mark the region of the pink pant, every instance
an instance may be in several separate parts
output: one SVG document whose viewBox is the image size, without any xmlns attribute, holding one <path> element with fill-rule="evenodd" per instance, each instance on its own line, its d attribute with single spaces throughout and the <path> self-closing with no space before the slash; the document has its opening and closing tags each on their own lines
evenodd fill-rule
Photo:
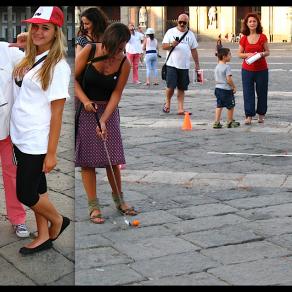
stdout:
<svg viewBox="0 0 292 292">
<path fill-rule="evenodd" d="M 129 60 L 133 68 L 133 82 L 135 82 L 139 81 L 138 76 L 138 67 L 140 58 L 140 54 L 131 54 L 127 53 L 127 57 Z"/>
<path fill-rule="evenodd" d="M 16 193 L 16 167 L 13 163 L 12 152 L 12 143 L 10 137 L 5 138 L 7 139 L 0 140 L 0 156 L 2 167 L 3 178 L 5 194 L 7 215 L 9 220 L 12 224 L 21 224 L 25 223 L 26 215 L 25 210 L 22 204 L 18 201 Z"/>
</svg>

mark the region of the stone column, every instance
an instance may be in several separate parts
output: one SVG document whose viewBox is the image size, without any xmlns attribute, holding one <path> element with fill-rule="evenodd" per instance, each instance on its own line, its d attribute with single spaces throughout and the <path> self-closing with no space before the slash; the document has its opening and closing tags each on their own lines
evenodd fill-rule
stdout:
<svg viewBox="0 0 292 292">
<path fill-rule="evenodd" d="M 68 36 L 67 21 L 68 17 L 67 16 L 68 10 L 68 6 L 62 6 L 62 10 L 64 15 L 64 24 L 62 28 L 66 41 L 68 40 Z"/>
<path fill-rule="evenodd" d="M 127 6 L 121 6 L 120 9 L 120 19 L 121 23 L 126 24 L 124 25 L 128 25 L 129 21 L 130 21 L 129 12 L 129 7 Z"/>
<path fill-rule="evenodd" d="M 197 36 L 198 32 L 198 6 L 190 6 L 189 9 L 189 27 Z"/>
<path fill-rule="evenodd" d="M 31 6 L 26 6 L 25 9 L 25 18 L 27 19 L 32 17 Z"/>
<path fill-rule="evenodd" d="M 7 23 L 7 41 L 9 42 L 13 42 L 13 26 L 12 13 L 13 9 L 12 11 L 12 6 L 8 6 L 7 9 L 8 20 Z"/>
</svg>

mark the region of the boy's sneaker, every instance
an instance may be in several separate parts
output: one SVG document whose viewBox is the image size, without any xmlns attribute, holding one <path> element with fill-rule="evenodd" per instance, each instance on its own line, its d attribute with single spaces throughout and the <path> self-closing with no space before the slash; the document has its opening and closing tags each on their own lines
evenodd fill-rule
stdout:
<svg viewBox="0 0 292 292">
<path fill-rule="evenodd" d="M 222 124 L 219 122 L 214 122 L 213 124 L 213 128 L 216 129 L 222 128 Z"/>
<path fill-rule="evenodd" d="M 230 121 L 232 122 L 227 122 L 226 126 L 228 127 L 226 128 L 235 128 L 240 126 L 240 123 L 235 121 L 235 120 Z"/>
<path fill-rule="evenodd" d="M 24 224 L 15 224 L 17 225 L 13 225 L 14 230 L 17 236 L 21 238 L 29 237 L 30 236 L 30 232 L 28 230 L 26 225 Z"/>
</svg>

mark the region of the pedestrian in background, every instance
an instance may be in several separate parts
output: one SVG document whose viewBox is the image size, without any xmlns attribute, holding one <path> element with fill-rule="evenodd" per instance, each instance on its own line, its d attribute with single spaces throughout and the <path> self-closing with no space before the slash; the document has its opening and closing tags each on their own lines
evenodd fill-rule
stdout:
<svg viewBox="0 0 292 292">
<path fill-rule="evenodd" d="M 216 86 L 215 87 L 215 95 L 217 100 L 217 104 L 215 112 L 215 120 L 213 124 L 213 128 L 217 129 L 222 128 L 222 124 L 220 123 L 222 111 L 223 107 L 227 109 L 227 117 L 226 128 L 235 128 L 241 125 L 233 119 L 234 112 L 235 102 L 234 94 L 236 93 L 236 87 L 233 81 L 232 77 L 231 68 L 227 63 L 231 61 L 231 53 L 229 48 L 222 48 L 218 50 L 218 63 L 216 66 L 214 75 L 215 75 Z"/>
<path fill-rule="evenodd" d="M 218 50 L 222 48 L 223 48 L 221 37 L 221 34 L 219 34 L 216 44 L 215 51 L 215 56 L 219 55 L 218 54 Z"/>
<path fill-rule="evenodd" d="M 24 57 L 24 53 L 17 48 L 9 48 L 9 44 L 6 42 L 0 42 L 0 52 L 1 56 L 0 61 L 0 157 L 2 168 L 2 175 L 3 179 L 5 196 L 7 216 L 15 232 L 18 237 L 29 237 L 30 234 L 25 223 L 26 219 L 26 212 L 21 202 L 17 199 L 16 190 L 16 167 L 13 163 L 13 158 L 12 145 L 9 128 L 11 111 L 14 100 L 13 96 L 12 79 L 11 79 L 14 66 Z"/>
<path fill-rule="evenodd" d="M 13 73 L 15 102 L 12 109 L 10 128 L 11 128 L 11 138 L 13 143 L 17 166 L 16 186 L 18 199 L 33 210 L 35 215 L 37 228 L 37 237 L 18 251 L 25 255 L 30 254 L 51 248 L 53 243 L 70 223 L 69 218 L 62 216 L 57 210 L 49 199 L 47 191 L 46 173 L 50 172 L 57 164 L 56 152 L 61 129 L 63 108 L 65 101 L 69 96 L 68 92 L 70 77 L 70 68 L 65 59 L 65 49 L 64 36 L 61 28 L 64 22 L 64 16 L 62 10 L 55 6 L 44 6 L 38 8 L 33 17 L 23 21 L 30 24 L 27 39 L 27 48 L 25 56 L 15 67 Z"/>
<path fill-rule="evenodd" d="M 267 110 L 268 80 L 268 66 L 265 58 L 270 55 L 267 38 L 265 34 L 262 33 L 263 29 L 259 17 L 256 13 L 248 13 L 242 23 L 242 27 L 241 31 L 243 35 L 239 42 L 239 47 L 238 56 L 243 60 L 241 73 L 242 77 L 243 95 L 244 99 L 245 121 L 245 125 L 251 125 L 252 119 L 258 113 L 258 122 L 263 124 Z M 259 53 L 259 59 L 250 64 L 246 61 L 256 53 Z M 257 105 L 255 102 L 256 96 L 257 94 Z"/>
<path fill-rule="evenodd" d="M 145 58 L 143 51 L 143 45 L 145 37 L 145 33 L 144 33 L 142 28 L 139 24 L 137 31 L 139 34 L 140 32 L 140 39 L 141 43 L 142 51 L 140 55 L 140 63 L 142 67 L 144 63 L 144 56 Z"/>
<path fill-rule="evenodd" d="M 92 7 L 85 10 L 81 13 L 80 18 L 80 25 L 79 30 L 77 34 L 76 44 L 76 48 L 75 53 L 78 54 L 85 45 L 92 42 L 96 43 L 101 41 L 101 37 L 104 31 L 109 23 L 108 18 L 104 12 L 100 8 L 96 7 Z"/>
<path fill-rule="evenodd" d="M 133 23 L 130 23 L 129 26 L 128 25 L 131 34 L 131 38 L 130 39 L 127 43 L 125 48 L 126 50 L 127 56 L 129 60 L 133 70 L 132 81 L 135 84 L 142 84 L 139 80 L 138 72 L 138 68 L 140 57 L 141 52 L 142 54 L 141 38 L 141 34 L 135 30 L 135 27 Z"/>
<path fill-rule="evenodd" d="M 174 48 L 166 64 L 167 65 L 166 84 L 166 99 L 163 108 L 163 113 L 169 113 L 170 109 L 171 99 L 174 93 L 175 88 L 177 88 L 178 110 L 177 115 L 184 115 L 184 103 L 185 91 L 188 90 L 188 86 L 190 82 L 189 76 L 190 60 L 191 55 L 195 63 L 195 70 L 199 70 L 200 68 L 197 49 L 198 45 L 196 38 L 192 31 L 188 30 L 189 17 L 185 14 L 180 14 L 178 18 L 177 26 L 168 30 L 165 35 L 162 42 L 162 48 L 169 51 Z M 183 40 L 179 43 L 179 39 L 186 33 L 186 34 Z"/>
<path fill-rule="evenodd" d="M 151 71 L 153 71 L 153 75 L 154 85 L 158 85 L 158 68 L 157 70 L 158 62 L 159 49 L 157 40 L 154 36 L 155 32 L 153 28 L 147 28 L 146 33 L 145 31 L 146 37 L 144 40 L 142 49 L 145 51 L 146 72 L 146 81 L 145 85 L 149 86 L 150 84 L 150 77 Z"/>
<path fill-rule="evenodd" d="M 81 167 L 82 171 L 82 180 L 87 195 L 90 220 L 92 223 L 101 224 L 105 221 L 102 216 L 99 202 L 96 192 L 96 177 L 95 168 L 106 168 L 107 174 L 112 191 L 112 196 L 117 208 L 121 213 L 132 216 L 137 214 L 133 207 L 129 207 L 124 200 L 121 183 L 121 177 L 119 165 L 125 164 L 125 160 L 120 128 L 120 120 L 118 106 L 121 99 L 123 90 L 127 82 L 130 70 L 130 64 L 124 53 L 125 46 L 130 39 L 131 35 L 128 27 L 121 23 L 112 23 L 104 32 L 102 43 L 96 44 L 95 53 L 94 55 L 96 62 L 90 63 L 84 75 L 83 88 L 78 81 L 80 75 L 86 66 L 88 58 L 93 45 L 88 45 L 76 56 L 75 71 L 75 78 L 76 82 L 75 89 L 77 95 L 83 105 L 80 114 L 76 140 L 75 163 L 75 167 Z M 112 175 L 111 168 L 104 147 L 103 141 L 105 138 L 115 178 Z M 101 132 L 96 120 L 97 114 L 101 128 Z M 116 180 L 118 189 L 116 189 L 115 180 Z"/>
</svg>

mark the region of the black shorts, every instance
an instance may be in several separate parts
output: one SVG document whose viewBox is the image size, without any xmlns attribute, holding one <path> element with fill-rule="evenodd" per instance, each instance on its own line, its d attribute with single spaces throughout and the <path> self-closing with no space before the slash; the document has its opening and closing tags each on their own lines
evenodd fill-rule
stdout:
<svg viewBox="0 0 292 292">
<path fill-rule="evenodd" d="M 215 95 L 217 99 L 217 108 L 224 108 L 231 109 L 235 107 L 235 100 L 233 90 L 228 90 L 219 88 L 215 88 Z"/>
<path fill-rule="evenodd" d="M 44 159 L 46 154 L 35 155 L 23 153 L 14 145 L 14 151 L 17 164 L 16 187 L 17 197 L 20 202 L 29 207 L 33 206 L 37 203 L 39 199 L 39 195 L 47 192 L 47 184 L 45 174 L 42 170 L 43 166 Z"/>
<path fill-rule="evenodd" d="M 171 88 L 175 89 L 176 87 L 181 90 L 187 90 L 190 82 L 189 75 L 189 70 L 187 69 L 178 69 L 174 67 L 168 66 L 167 65 L 167 69 L 166 80 L 167 88 Z"/>
</svg>

